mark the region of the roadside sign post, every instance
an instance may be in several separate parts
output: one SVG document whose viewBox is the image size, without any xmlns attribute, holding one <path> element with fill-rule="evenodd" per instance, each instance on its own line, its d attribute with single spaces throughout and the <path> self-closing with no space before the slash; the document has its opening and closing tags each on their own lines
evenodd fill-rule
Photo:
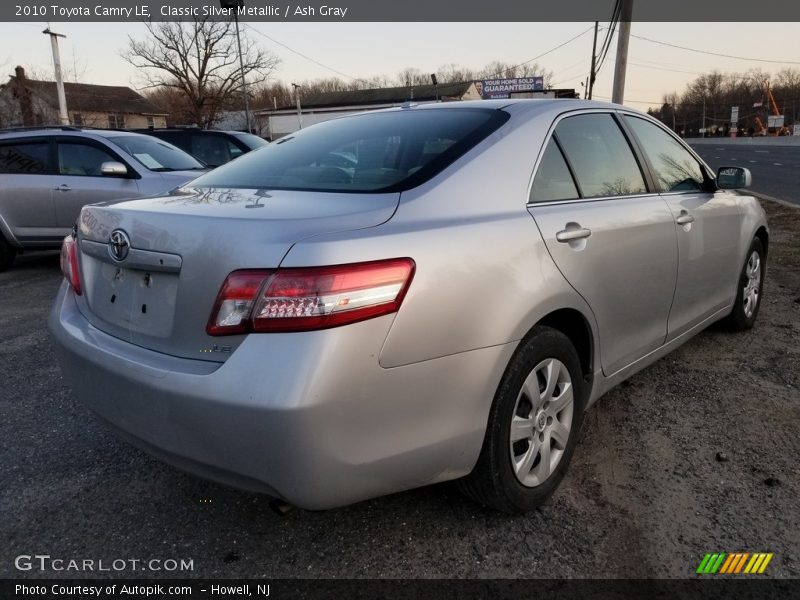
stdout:
<svg viewBox="0 0 800 600">
<path fill-rule="evenodd" d="M 739 106 L 731 107 L 731 117 L 730 121 L 731 125 L 730 132 L 730 138 L 737 138 L 738 129 L 739 111 Z"/>
</svg>

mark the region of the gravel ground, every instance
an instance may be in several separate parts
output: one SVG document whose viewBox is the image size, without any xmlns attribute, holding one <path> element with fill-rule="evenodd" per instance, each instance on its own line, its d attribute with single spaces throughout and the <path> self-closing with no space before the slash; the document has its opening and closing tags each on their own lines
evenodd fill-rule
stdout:
<svg viewBox="0 0 800 600">
<path fill-rule="evenodd" d="M 44 320 L 60 280 L 56 253 L 23 256 L 15 269 L 0 275 L 0 540 L 0 577 L 15 577 L 14 556 L 40 553 L 69 559 L 168 558 L 193 559 L 194 571 L 178 575 L 202 577 L 482 577 L 619 577 L 678 578 L 691 576 L 705 552 L 763 551 L 776 553 L 767 573 L 777 577 L 800 577 L 799 473 L 800 377 L 800 211 L 765 201 L 772 230 L 766 292 L 757 326 L 748 333 L 731 334 L 713 327 L 607 395 L 587 414 L 580 444 L 563 485 L 547 505 L 527 516 L 511 517 L 482 508 L 461 497 L 448 483 L 326 512 L 293 511 L 283 518 L 272 512 L 267 498 L 229 489 L 185 475 L 120 442 L 62 386 Z M 119 575 L 152 577 L 160 574 L 125 571 Z"/>
</svg>

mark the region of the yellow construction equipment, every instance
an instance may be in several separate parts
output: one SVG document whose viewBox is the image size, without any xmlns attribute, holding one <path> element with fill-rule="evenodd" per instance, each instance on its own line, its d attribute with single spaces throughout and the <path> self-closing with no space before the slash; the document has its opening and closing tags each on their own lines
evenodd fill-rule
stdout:
<svg viewBox="0 0 800 600">
<path fill-rule="evenodd" d="M 776 136 L 791 135 L 789 128 L 785 126 L 774 128 L 772 132 L 767 125 L 766 127 L 758 115 L 753 118 L 754 124 L 754 135 L 765 136 Z M 768 107 L 767 112 L 769 116 L 770 110 L 773 116 L 781 116 L 782 114 L 778 105 L 770 88 L 769 80 L 765 78 L 764 83 L 765 96 L 767 101 Z"/>
</svg>

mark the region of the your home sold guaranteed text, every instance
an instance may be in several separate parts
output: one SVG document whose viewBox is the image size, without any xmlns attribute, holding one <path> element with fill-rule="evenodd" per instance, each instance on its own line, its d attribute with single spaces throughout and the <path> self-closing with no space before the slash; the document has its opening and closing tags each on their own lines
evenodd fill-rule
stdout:
<svg viewBox="0 0 800 600">
<path fill-rule="evenodd" d="M 98 4 L 70 5 L 30 3 L 30 4 L 14 4 L 15 17 L 39 17 L 43 19 L 80 20 L 84 18 L 101 17 L 124 20 L 131 19 L 148 19 L 153 17 L 170 18 L 210 18 L 220 19 L 231 18 L 235 16 L 244 18 L 261 17 L 272 17 L 279 19 L 310 17 L 318 17 L 336 19 L 344 19 L 349 11 L 348 7 L 323 4 L 314 6 L 308 5 L 277 5 L 243 6 L 236 8 L 225 8 L 211 4 L 200 6 L 175 6 L 168 4 L 141 4 L 123 7 L 109 6 Z"/>
</svg>

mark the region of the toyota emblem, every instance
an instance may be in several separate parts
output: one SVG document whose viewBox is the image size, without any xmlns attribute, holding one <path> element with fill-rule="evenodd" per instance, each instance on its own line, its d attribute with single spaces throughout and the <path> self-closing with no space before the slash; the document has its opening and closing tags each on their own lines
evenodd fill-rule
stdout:
<svg viewBox="0 0 800 600">
<path fill-rule="evenodd" d="M 122 229 L 115 229 L 110 235 L 108 245 L 110 256 L 116 261 L 121 262 L 127 257 L 130 249 L 130 240 L 127 234 Z"/>
</svg>

